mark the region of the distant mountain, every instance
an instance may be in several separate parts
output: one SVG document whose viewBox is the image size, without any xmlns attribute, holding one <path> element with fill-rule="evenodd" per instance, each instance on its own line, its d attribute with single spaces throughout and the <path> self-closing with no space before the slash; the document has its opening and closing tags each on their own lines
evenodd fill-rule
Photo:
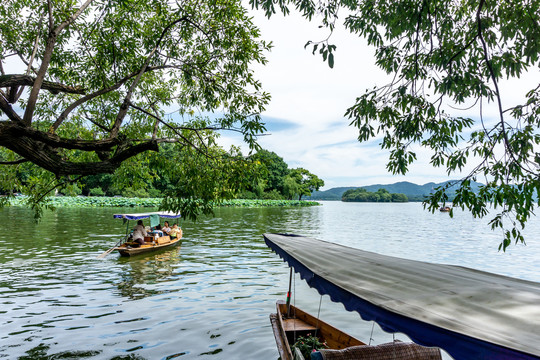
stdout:
<svg viewBox="0 0 540 360">
<path fill-rule="evenodd" d="M 404 193 L 409 199 L 409 201 L 421 201 L 424 197 L 428 195 L 436 188 L 444 185 L 454 180 L 440 183 L 429 182 L 423 185 L 420 185 L 405 181 L 392 184 L 379 184 L 364 186 L 340 187 L 333 188 L 325 191 L 314 191 L 310 197 L 305 197 L 306 200 L 336 200 L 340 201 L 343 193 L 350 189 L 364 188 L 369 192 L 375 192 L 380 189 L 385 189 L 391 193 Z M 471 182 L 472 189 L 476 192 L 481 184 L 477 182 Z M 449 188 L 449 196 L 453 193 L 458 186 L 455 185 Z"/>
</svg>

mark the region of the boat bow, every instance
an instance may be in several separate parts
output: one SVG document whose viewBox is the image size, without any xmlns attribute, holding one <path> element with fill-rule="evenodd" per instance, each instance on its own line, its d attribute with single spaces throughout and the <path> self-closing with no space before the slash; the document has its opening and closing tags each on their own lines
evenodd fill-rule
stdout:
<svg viewBox="0 0 540 360">
<path fill-rule="evenodd" d="M 321 294 L 328 294 L 333 301 L 343 303 L 347 310 L 358 312 L 364 320 L 377 322 L 384 331 L 404 333 L 417 343 L 425 346 L 442 348 L 456 359 L 540 359 L 540 284 L 463 267 L 410 260 L 378 254 L 296 235 L 274 234 L 264 234 L 265 243 L 294 268 L 307 283 Z"/>
</svg>

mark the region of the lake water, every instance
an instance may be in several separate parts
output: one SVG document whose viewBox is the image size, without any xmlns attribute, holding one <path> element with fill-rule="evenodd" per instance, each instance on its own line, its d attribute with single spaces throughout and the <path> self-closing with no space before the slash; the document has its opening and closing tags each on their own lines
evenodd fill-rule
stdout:
<svg viewBox="0 0 540 360">
<path fill-rule="evenodd" d="M 111 217 L 113 213 L 144 211 L 148 209 L 58 209 L 53 213 L 46 213 L 41 224 L 34 223 L 31 211 L 19 208 L 0 209 L 1 230 L 0 235 L 0 358 L 18 359 L 277 359 L 278 355 L 268 317 L 274 311 L 276 299 L 284 299 L 288 284 L 289 269 L 264 243 L 261 234 L 267 232 L 287 232 L 310 236 L 366 250 L 405 258 L 465 266 L 540 282 L 540 221 L 535 217 L 526 225 L 527 245 L 512 246 L 504 253 L 496 251 L 502 234 L 490 230 L 485 219 L 473 219 L 469 213 L 457 211 L 453 219 L 446 213 L 428 213 L 419 203 L 385 204 L 322 202 L 322 206 L 303 208 L 221 208 L 216 211 L 216 216 L 203 218 L 196 222 L 180 221 L 185 235 L 182 245 L 171 250 L 130 258 L 120 258 L 115 252 L 104 259 L 95 258 L 115 243 L 126 230 L 122 222 Z M 357 313 L 350 313 L 324 295 L 322 299 L 321 318 L 363 340 L 378 343 L 392 341 L 392 336 L 361 320 Z M 320 296 L 296 276 L 293 302 L 312 313 L 318 312 Z"/>
</svg>

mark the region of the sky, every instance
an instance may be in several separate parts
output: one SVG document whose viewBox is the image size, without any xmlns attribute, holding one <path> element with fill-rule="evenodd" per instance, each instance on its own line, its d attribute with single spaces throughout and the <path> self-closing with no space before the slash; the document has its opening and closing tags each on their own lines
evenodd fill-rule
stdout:
<svg viewBox="0 0 540 360">
<path fill-rule="evenodd" d="M 255 23 L 261 30 L 263 39 L 273 42 L 274 47 L 267 56 L 269 63 L 265 66 L 254 66 L 256 77 L 261 80 L 264 90 L 271 94 L 272 99 L 262 116 L 269 134 L 260 138 L 259 143 L 263 148 L 274 152 L 283 158 L 290 168 L 304 167 L 326 182 L 322 190 L 343 186 L 359 186 L 375 184 L 388 184 L 400 181 L 407 181 L 419 184 L 457 179 L 467 175 L 472 168 L 472 164 L 462 172 L 448 176 L 444 168 L 434 168 L 429 163 L 430 154 L 419 147 L 414 148 L 418 158 L 405 176 L 391 174 L 386 168 L 389 152 L 380 148 L 380 139 L 374 139 L 361 144 L 357 139 L 358 132 L 344 115 L 347 108 L 354 104 L 356 97 L 362 95 L 366 89 L 386 84 L 391 79 L 375 65 L 374 48 L 368 47 L 365 40 L 349 33 L 340 27 L 333 33 L 331 42 L 337 45 L 334 69 L 329 68 L 319 54 L 313 55 L 310 47 L 303 49 L 308 40 L 318 41 L 324 39 L 329 34 L 323 29 L 318 29 L 318 22 L 309 22 L 295 14 L 285 17 L 278 14 L 267 20 L 262 11 L 251 11 Z M 538 84 L 538 73 L 530 79 L 524 79 L 531 84 L 524 87 L 523 80 L 507 82 L 505 87 L 512 96 L 532 88 L 534 83 Z M 221 143 L 225 146 L 239 143 L 238 138 L 223 133 Z M 484 116 L 495 118 L 495 109 L 484 108 Z M 478 117 L 478 110 L 472 109 L 468 116 Z"/>
</svg>

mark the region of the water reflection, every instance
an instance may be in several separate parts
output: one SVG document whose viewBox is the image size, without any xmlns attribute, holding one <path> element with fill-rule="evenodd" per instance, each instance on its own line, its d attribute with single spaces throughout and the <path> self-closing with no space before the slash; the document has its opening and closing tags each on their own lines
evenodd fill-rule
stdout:
<svg viewBox="0 0 540 360">
<path fill-rule="evenodd" d="M 174 280 L 175 271 L 178 267 L 178 264 L 181 260 L 180 256 L 181 244 L 171 249 L 165 249 L 154 253 L 142 254 L 131 257 L 119 257 L 118 262 L 128 267 L 119 274 L 119 281 L 116 285 L 120 295 L 129 299 L 134 300 L 165 293 L 168 291 L 161 286 L 154 286 L 158 283 Z M 178 289 L 174 289 L 173 291 L 178 291 Z"/>
</svg>

